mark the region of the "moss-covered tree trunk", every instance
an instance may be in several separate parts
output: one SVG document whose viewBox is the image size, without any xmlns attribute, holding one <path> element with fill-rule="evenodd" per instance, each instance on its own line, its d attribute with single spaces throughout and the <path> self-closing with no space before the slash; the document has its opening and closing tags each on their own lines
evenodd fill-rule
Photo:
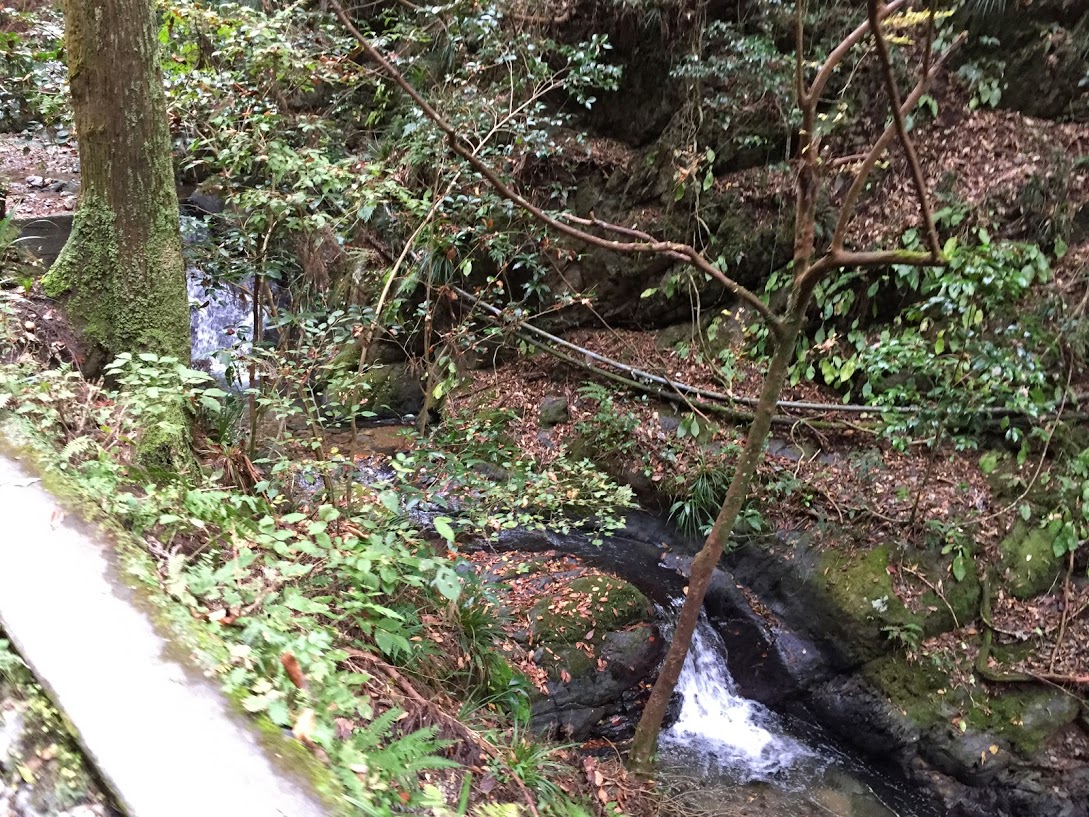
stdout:
<svg viewBox="0 0 1089 817">
<path fill-rule="evenodd" d="M 69 75 L 81 163 L 82 191 L 70 239 L 44 281 L 47 295 L 63 296 L 69 313 L 88 345 L 85 369 L 96 372 L 119 352 L 147 352 L 175 356 L 187 364 L 190 357 L 189 313 L 179 230 L 179 213 L 172 166 L 170 140 L 152 0 L 64 0 Z"/>
</svg>

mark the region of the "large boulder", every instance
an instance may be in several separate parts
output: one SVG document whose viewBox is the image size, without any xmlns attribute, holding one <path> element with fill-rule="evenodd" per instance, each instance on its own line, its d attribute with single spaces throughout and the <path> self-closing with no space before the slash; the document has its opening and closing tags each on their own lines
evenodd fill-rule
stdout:
<svg viewBox="0 0 1089 817">
<path fill-rule="evenodd" d="M 568 582 L 563 590 L 539 601 L 529 612 L 529 645 L 535 649 L 536 662 L 547 671 L 547 690 L 540 693 L 532 703 L 533 727 L 538 732 L 573 740 L 585 739 L 605 719 L 605 729 L 621 730 L 638 716 L 638 684 L 654 672 L 665 646 L 657 625 L 651 622 L 652 608 L 647 598 L 630 583 L 615 577 L 594 573 Z"/>
</svg>

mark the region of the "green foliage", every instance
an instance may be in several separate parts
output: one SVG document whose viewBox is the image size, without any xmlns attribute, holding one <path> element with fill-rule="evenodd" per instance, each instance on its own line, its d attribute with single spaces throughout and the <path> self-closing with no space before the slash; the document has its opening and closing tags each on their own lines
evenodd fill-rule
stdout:
<svg viewBox="0 0 1089 817">
<path fill-rule="evenodd" d="M 927 520 L 926 527 L 926 536 L 930 546 L 940 550 L 942 556 L 951 556 L 950 570 L 955 580 L 959 582 L 964 581 L 974 569 L 972 540 L 963 526 L 955 521 L 951 522 L 936 518 Z"/>
<path fill-rule="evenodd" d="M 1006 61 L 998 57 L 984 57 L 963 63 L 956 73 L 967 83 L 971 93 L 969 107 L 974 110 L 979 107 L 996 108 L 999 104 L 1006 86 L 1005 75 Z M 999 45 L 998 41 L 988 36 L 980 39 L 981 44 L 994 48 Z"/>
<path fill-rule="evenodd" d="M 486 587 L 463 578 L 453 549 L 463 530 L 475 528 L 479 517 L 458 507 L 469 498 L 498 530 L 515 523 L 553 525 L 572 508 L 603 512 L 592 528 L 608 525 L 608 511 L 627 496 L 587 467 L 541 473 L 502 442 L 503 418 L 484 418 L 468 438 L 448 428 L 450 450 L 421 458 L 421 468 L 402 456 L 394 480 L 370 486 L 353 501 L 321 502 L 317 493 L 304 491 L 295 504 L 290 450 L 305 441 L 304 434 L 270 447 L 259 481 L 246 491 L 225 482 L 223 471 L 149 472 L 134 467 L 131 455 L 142 437 L 185 410 L 214 425 L 237 399 L 170 358 L 127 354 L 110 365 L 111 388 L 88 385 L 70 368 L 39 370 L 26 355 L 0 367 L 0 409 L 58 440 L 59 462 L 94 502 L 153 545 L 167 592 L 196 618 L 227 638 L 226 657 L 219 668 L 227 688 L 246 711 L 263 715 L 278 727 L 297 729 L 305 712 L 314 718 L 306 737 L 327 754 L 348 803 L 369 814 L 438 807 L 442 800 L 434 789 L 417 785 L 420 772 L 452 765 L 433 725 L 405 730 L 401 712 L 375 691 L 371 676 L 349 661 L 349 649 L 378 656 L 487 709 L 491 721 L 529 722 L 527 686 L 497 648 L 500 637 L 498 606 Z M 521 742 L 499 768 L 550 794 L 548 751 L 527 749 Z M 254 395 L 268 400 L 300 367 L 317 366 L 308 352 L 293 358 L 264 349 L 254 358 L 284 371 L 269 393 L 255 388 Z M 447 472 L 458 484 L 428 498 L 426 476 L 447 460 L 463 457 L 464 469 Z M 300 348 L 317 349 L 339 319 L 297 323 Z M 420 527 L 422 502 L 448 504 L 452 515 L 433 519 L 443 541 L 440 550 Z M 425 619 L 445 621 L 450 645 L 440 653 L 423 639 Z M 474 465 L 492 461 L 508 471 L 507 482 L 476 481 Z M 218 427 L 223 456 L 237 456 L 234 420 Z M 308 683 L 300 690 L 287 675 L 281 658 L 290 652 Z M 310 449 L 320 468 L 341 462 L 318 446 Z"/>
<path fill-rule="evenodd" d="M 61 41 L 63 24 L 57 11 L 42 9 L 31 12 L 21 12 L 5 7 L 0 18 L 0 131 L 14 131 L 44 127 L 52 130 L 69 120 L 67 77 L 61 58 Z"/>
<path fill-rule="evenodd" d="M 1053 555 L 1058 559 L 1066 558 L 1089 540 L 1089 449 L 1084 449 L 1072 455 L 1060 457 L 1051 473 L 1043 475 L 1042 484 L 1053 495 L 1049 497 L 1053 509 L 1041 514 L 1040 526 L 1050 530 L 1058 528 L 1052 542 Z"/>
<path fill-rule="evenodd" d="M 701 457 L 697 463 L 672 479 L 666 490 L 678 497 L 670 506 L 670 514 L 681 531 L 690 536 L 706 535 L 719 511 L 732 477 L 732 471 L 720 457 Z M 741 449 L 735 448 L 734 455 Z"/>
<path fill-rule="evenodd" d="M 9 641 L 0 638 L 0 679 L 13 683 L 25 679 L 27 670 L 26 665 L 23 661 L 13 650 Z"/>
<path fill-rule="evenodd" d="M 640 447 L 636 433 L 640 423 L 638 418 L 632 411 L 622 411 L 617 404 L 615 392 L 599 383 L 586 383 L 579 387 L 580 396 L 595 403 L 597 408 L 590 418 L 578 422 L 575 427 L 576 432 L 592 441 L 595 450 L 608 452 L 612 455 L 623 457 L 639 456 Z"/>
<path fill-rule="evenodd" d="M 673 68 L 672 76 L 701 89 L 704 114 L 712 116 L 721 128 L 729 135 L 734 148 L 765 147 L 769 135 L 763 121 L 769 118 L 779 121 L 780 130 L 784 131 L 799 119 L 793 94 L 794 56 L 779 49 L 776 40 L 776 32 L 769 23 L 755 28 L 750 20 L 745 25 L 716 19 L 704 29 L 701 51 L 687 55 Z M 715 158 L 713 150 L 708 160 L 712 166 Z"/>
<path fill-rule="evenodd" d="M 1004 428 L 1011 442 L 1023 440 L 1023 426 L 1009 422 L 1009 416 L 1022 416 L 1031 421 L 1052 410 L 1062 395 L 1047 370 L 1057 339 L 1034 313 L 1017 307 L 1033 286 L 1049 281 L 1051 273 L 1047 257 L 1034 245 L 992 240 L 985 230 L 978 230 L 973 241 L 950 239 L 943 248 L 949 265 L 941 268 L 896 267 L 876 275 L 858 272 L 831 279 L 818 288 L 815 298 L 821 321 L 811 340 L 802 342 L 793 378 L 819 379 L 845 390 L 845 402 L 855 395 L 875 407 L 890 409 L 885 418 L 887 434 L 901 446 L 917 435 L 931 438 L 939 427 L 952 432 L 959 445 L 971 445 L 989 411 L 1005 413 Z M 889 325 L 871 330 L 866 323 L 878 315 L 880 303 L 903 303 Z M 905 233 L 904 244 L 911 249 L 919 245 L 915 230 Z"/>
<path fill-rule="evenodd" d="M 545 468 L 511 442 L 505 431 L 513 416 L 506 412 L 489 412 L 465 418 L 449 417 L 428 441 L 428 452 L 397 456 L 394 466 L 402 476 L 402 490 L 438 508 L 448 509 L 457 516 L 457 526 L 495 536 L 517 527 L 568 532 L 575 529 L 588 530 L 595 538 L 624 524 L 616 512 L 633 505 L 631 490 L 617 485 L 588 460 L 559 459 Z M 416 486 L 440 486 L 442 491 L 421 490 Z"/>
<path fill-rule="evenodd" d="M 893 623 L 882 627 L 882 631 L 890 641 L 896 642 L 909 651 L 916 651 L 920 646 L 923 634 L 923 628 L 917 623 L 912 621 Z"/>
</svg>

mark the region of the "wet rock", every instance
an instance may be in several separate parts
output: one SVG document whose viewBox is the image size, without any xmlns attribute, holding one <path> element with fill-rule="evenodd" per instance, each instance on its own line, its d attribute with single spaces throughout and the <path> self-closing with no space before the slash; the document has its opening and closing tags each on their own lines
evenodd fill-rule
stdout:
<svg viewBox="0 0 1089 817">
<path fill-rule="evenodd" d="M 929 733 L 921 745 L 921 756 L 936 769 L 969 785 L 980 786 L 991 782 L 999 773 L 1010 766 L 1012 756 L 997 736 L 987 733 L 981 733 L 970 730 L 963 732 L 945 726 Z"/>
<path fill-rule="evenodd" d="M 659 412 L 658 420 L 659 426 L 664 433 L 668 434 L 675 433 L 679 427 L 680 423 L 680 419 L 678 416 L 662 412 Z"/>
<path fill-rule="evenodd" d="M 201 192 L 194 192 L 181 203 L 181 214 L 196 217 L 204 217 L 224 212 L 225 204 L 223 200 L 217 196 Z"/>
<path fill-rule="evenodd" d="M 33 175 L 26 178 L 26 183 L 28 187 L 39 189 L 44 188 L 46 184 L 46 180 L 43 176 Z"/>
<path fill-rule="evenodd" d="M 602 641 L 599 656 L 603 669 L 597 661 L 583 663 L 578 674 L 571 674 L 570 680 L 551 680 L 547 694 L 534 703 L 532 710 L 532 724 L 535 731 L 572 740 L 581 740 L 590 736 L 594 726 L 606 717 L 613 716 L 618 721 L 633 722 L 637 712 L 634 696 L 625 696 L 654 670 L 664 651 L 664 641 L 656 625 L 646 623 L 624 631 L 608 633 Z M 561 664 L 574 664 L 569 654 L 555 664 L 557 672 L 568 672 Z"/>
<path fill-rule="evenodd" d="M 401 418 L 407 415 L 418 415 L 424 405 L 424 393 L 421 381 L 417 374 L 405 363 L 388 364 L 372 366 L 363 377 L 367 390 L 363 399 L 363 409 L 374 412 L 379 419 Z"/>
<path fill-rule="evenodd" d="M 1021 742 L 1026 750 L 1033 751 L 1061 729 L 1077 720 L 1081 707 L 1079 701 L 1073 696 L 1059 690 L 1041 690 L 1039 694 L 1021 707 L 1018 719 L 1019 732 L 1024 736 Z"/>
<path fill-rule="evenodd" d="M 534 659 L 548 674 L 547 692 L 532 703 L 532 725 L 536 732 L 578 741 L 603 732 L 594 728 L 605 718 L 610 722 L 604 728 L 616 737 L 635 722 L 640 709 L 636 687 L 653 672 L 664 650 L 664 640 L 655 624 L 648 623 L 653 611 L 647 598 L 630 583 L 612 576 L 597 574 L 572 579 L 560 596 L 543 598 L 529 611 L 530 630 L 526 636 L 539 646 Z"/>
<path fill-rule="evenodd" d="M 822 722 L 864 751 L 879 756 L 891 758 L 919 742 L 920 732 L 917 726 L 893 707 L 866 682 L 856 676 L 838 676 L 815 687 L 810 693 L 809 700 Z"/>
<path fill-rule="evenodd" d="M 564 396 L 549 395 L 542 400 L 539 411 L 541 427 L 547 428 L 565 423 L 570 419 L 568 401 Z"/>
</svg>

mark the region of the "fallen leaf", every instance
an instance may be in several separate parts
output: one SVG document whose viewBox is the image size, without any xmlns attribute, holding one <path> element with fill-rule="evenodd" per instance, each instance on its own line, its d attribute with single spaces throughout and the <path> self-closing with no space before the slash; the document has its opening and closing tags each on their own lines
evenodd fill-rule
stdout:
<svg viewBox="0 0 1089 817">
<path fill-rule="evenodd" d="M 281 655 L 281 662 L 289 678 L 296 687 L 303 690 L 307 690 L 307 683 L 297 659 L 289 650 Z"/>
</svg>

